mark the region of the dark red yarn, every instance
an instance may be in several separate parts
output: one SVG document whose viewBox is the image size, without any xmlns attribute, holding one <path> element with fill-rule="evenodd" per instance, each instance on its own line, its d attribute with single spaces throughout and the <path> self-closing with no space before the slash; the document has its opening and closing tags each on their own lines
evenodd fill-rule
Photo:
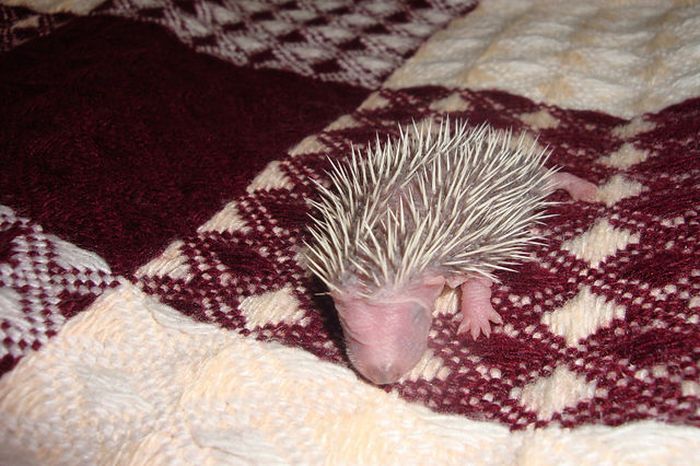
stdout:
<svg viewBox="0 0 700 466">
<path fill-rule="evenodd" d="M 158 28 L 112 19 L 81 19 L 47 39 L 27 44 L 0 58 L 0 199 L 65 239 L 100 253 L 117 272 L 130 273 L 176 236 L 184 241 L 181 252 L 190 268 L 188 282 L 166 277 L 132 277 L 140 287 L 187 315 L 264 340 L 278 340 L 346 365 L 331 302 L 317 293 L 324 291 L 295 260 L 306 227 L 307 199 L 315 194 L 308 178 L 320 176 L 326 163 L 322 152 L 284 159 L 280 166 L 293 188 L 246 195 L 242 190 L 268 160 L 281 159 L 289 146 L 355 106 L 367 93 L 350 87 L 323 84 L 289 74 L 241 69 L 191 52 Z M 552 162 L 600 184 L 620 171 L 595 162 L 626 142 L 649 152 L 649 159 L 624 174 L 649 188 L 641 195 L 620 201 L 611 207 L 567 203 L 555 209 L 559 216 L 548 223 L 548 245 L 535 249 L 537 261 L 512 274 L 503 274 L 494 294 L 503 318 L 519 335 L 498 334 L 476 342 L 455 335 L 456 323 L 445 317 L 436 320 L 430 347 L 451 371 L 447 379 L 409 381 L 395 387 L 402 397 L 425 404 L 438 411 L 497 421 L 516 429 L 555 422 L 568 427 L 593 423 L 616 425 L 642 418 L 700 426 L 698 397 L 683 393 L 681 383 L 699 381 L 700 333 L 684 293 L 697 296 L 700 289 L 698 240 L 700 99 L 692 99 L 645 118 L 656 127 L 625 142 L 611 130 L 627 121 L 594 112 L 579 112 L 538 105 L 524 98 L 496 91 L 459 92 L 470 108 L 457 116 L 503 128 L 523 129 L 520 114 L 545 109 L 561 121 L 557 127 L 541 131 L 540 140 L 554 148 Z M 380 108 L 353 112 L 357 127 L 322 132 L 317 138 L 337 157 L 345 156 L 350 142 L 361 144 L 379 133 L 395 133 L 397 123 L 433 115 L 430 104 L 457 91 L 438 87 L 424 87 L 399 91 L 380 91 L 388 104 Z M 542 316 L 576 296 L 582 284 L 609 302 L 626 306 L 625 318 L 591 334 L 573 348 L 541 322 Z M 559 366 L 596 385 L 603 391 L 557 413 L 545 421 L 510 396 L 511 392 L 552 374 Z M 641 239 L 594 268 L 559 248 L 603 217 L 616 227 L 639 234 Z M 251 332 L 238 306 L 244 298 L 289 286 L 308 318 L 306 325 L 272 324 Z M 234 197 L 241 217 L 251 230 L 233 233 L 196 233 L 194 229 Z M 0 227 L 0 261 L 15 267 L 18 255 L 13 240 L 22 233 L 14 223 Z M 57 312 L 68 319 L 89 304 L 97 292 L 61 294 Z M 53 265 L 50 279 L 67 281 L 78 272 Z M 556 273 L 547 268 L 552 254 L 563 261 Z M 39 341 L 2 342 L 36 350 Z M 0 359 L 0 371 L 12 369 L 16 358 Z M 531 297 L 530 302 L 516 307 L 509 296 Z M 183 0 L 178 8 L 192 14 L 192 2 Z M 660 369 L 658 375 L 642 380 L 637 374 Z M 654 292 L 673 286 L 662 300 Z M 486 379 L 483 367 L 501 377 Z M 251 61 L 270 59 L 269 50 Z M 117 284 L 107 275 L 103 287 Z M 207 36 L 193 46 L 208 46 Z M 224 272 L 233 277 L 223 284 Z"/>
<path fill-rule="evenodd" d="M 84 254 L 77 254 L 54 236 L 46 233 L 41 226 L 18 216 L 4 206 L 0 208 L 0 287 L 3 297 L 3 308 L 0 320 L 0 376 L 14 367 L 21 357 L 29 351 L 38 349 L 49 338 L 56 335 L 65 321 L 86 308 L 105 290 L 118 285 L 118 281 L 104 265 L 84 260 Z"/>
<path fill-rule="evenodd" d="M 369 92 L 348 85 L 324 83 L 285 72 L 240 68 L 192 51 L 158 26 L 109 17 L 80 18 L 46 38 L 27 43 L 0 57 L 0 167 L 0 200 L 59 236 L 106 258 L 115 273 L 130 273 L 175 237 L 186 235 L 220 209 L 226 201 L 240 194 L 251 180 L 270 160 L 281 158 L 290 146 L 357 106 Z"/>
<path fill-rule="evenodd" d="M 609 208 L 599 204 L 572 203 L 560 192 L 553 197 L 566 202 L 552 210 L 559 215 L 547 222 L 548 244 L 534 250 L 537 260 L 520 268 L 517 273 L 501 274 L 502 283 L 494 291 L 498 311 L 519 336 L 499 334 L 475 342 L 456 334 L 457 324 L 447 316 L 435 320 L 433 329 L 438 335 L 430 341 L 430 348 L 452 372 L 446 379 L 407 381 L 394 387 L 404 398 L 424 403 L 438 411 L 503 422 L 514 429 L 558 423 L 568 427 L 590 423 L 619 424 L 641 418 L 700 426 L 698 397 L 682 395 L 681 383 L 700 379 L 700 326 L 685 321 L 689 303 L 680 293 L 699 293 L 700 276 L 692 274 L 700 259 L 698 218 L 685 202 L 675 203 L 676 197 L 695 199 L 700 193 L 700 185 L 687 186 L 673 197 L 675 167 L 682 159 L 687 172 L 700 179 L 700 163 L 695 142 L 675 136 L 690 124 L 700 133 L 700 98 L 683 107 L 687 118 L 677 118 L 671 109 L 646 117 L 656 123 L 654 143 L 647 142 L 647 132 L 624 142 L 612 129 L 628 122 L 599 113 L 574 111 L 540 105 L 523 98 L 499 92 L 459 91 L 470 110 L 454 115 L 504 128 L 524 129 L 520 115 L 545 109 L 560 121 L 558 127 L 541 131 L 540 141 L 554 149 L 550 162 L 601 184 L 619 171 L 595 162 L 626 143 L 653 148 L 652 157 L 638 169 L 624 174 L 644 185 L 659 188 L 619 202 Z M 310 321 L 305 325 L 267 325 L 253 333 L 260 339 L 281 341 L 305 349 L 325 359 L 347 365 L 331 301 L 315 294 L 324 291 L 294 259 L 299 242 L 305 235 L 306 198 L 315 195 L 308 178 L 320 176 L 326 164 L 323 151 L 285 159 L 280 166 L 294 188 L 241 197 L 237 201 L 239 213 L 252 229 L 232 234 L 210 233 L 186 237 L 183 251 L 198 282 L 194 286 L 170 277 L 144 276 L 138 283 L 143 289 L 191 315 L 246 334 L 245 317 L 235 308 L 244 298 L 290 286 Z M 381 95 L 388 103 L 380 108 L 353 111 L 352 117 L 359 125 L 320 133 L 317 137 L 335 157 L 347 156 L 349 143 L 363 144 L 376 133 L 396 133 L 396 124 L 434 115 L 429 105 L 458 91 L 450 89 L 425 87 L 398 91 L 382 90 Z M 626 306 L 626 317 L 596 331 L 572 347 L 542 323 L 543 313 L 554 311 L 578 295 L 583 285 L 610 303 Z M 553 374 L 560 367 L 597 386 L 601 393 L 572 405 L 544 420 L 510 395 L 514 391 Z M 583 233 L 601 218 L 641 238 L 594 267 L 561 249 L 562 243 Z M 660 365 L 669 375 L 640 380 L 637 373 Z M 650 289 L 673 284 L 677 289 L 664 300 L 657 300 Z M 211 297 L 235 310 L 211 314 Z M 530 297 L 530 302 L 515 306 L 509 296 Z M 233 274 L 233 286 L 221 284 L 223 274 Z M 562 258 L 556 273 L 544 264 Z M 666 220 L 682 217 L 683 224 L 668 226 Z M 665 206 L 664 214 L 658 215 L 649 205 Z M 484 369 L 501 374 L 495 378 L 486 378 Z M 229 259 L 243 257 L 246 248 L 245 265 Z M 669 248 L 668 241 L 675 238 L 675 245 Z M 669 328 L 658 329 L 659 321 Z"/>
</svg>

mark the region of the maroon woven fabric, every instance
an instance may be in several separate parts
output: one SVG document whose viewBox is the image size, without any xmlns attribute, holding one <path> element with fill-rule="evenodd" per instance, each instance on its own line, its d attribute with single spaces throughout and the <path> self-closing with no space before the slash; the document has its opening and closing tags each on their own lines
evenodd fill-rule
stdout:
<svg viewBox="0 0 700 466">
<path fill-rule="evenodd" d="M 599 184 L 621 171 L 591 162 L 627 143 L 655 154 L 626 175 L 650 188 L 642 195 L 617 202 L 612 206 L 565 202 L 551 211 L 558 215 L 546 224 L 547 245 L 533 250 L 537 259 L 513 274 L 499 274 L 502 283 L 494 288 L 493 300 L 506 325 L 490 338 L 476 341 L 456 333 L 459 323 L 452 315 L 436 318 L 429 346 L 449 370 L 447 377 L 411 380 L 388 387 L 407 399 L 421 402 L 439 411 L 502 422 L 516 429 L 555 422 L 567 427 L 596 422 L 613 425 L 640 419 L 654 419 L 700 426 L 698 397 L 683 393 L 683 383 L 696 383 L 699 377 L 700 335 L 697 319 L 690 318 L 689 303 L 700 288 L 698 208 L 700 204 L 700 147 L 687 135 L 700 133 L 700 98 L 643 118 L 656 126 L 628 140 L 615 131 L 629 122 L 594 112 L 571 111 L 535 104 L 529 100 L 504 93 L 460 91 L 459 95 L 471 110 L 451 115 L 500 128 L 526 129 L 519 116 L 545 109 L 560 121 L 558 128 L 541 130 L 540 141 L 554 149 L 550 162 Z M 247 232 L 226 233 L 208 232 L 187 236 L 178 251 L 185 256 L 198 285 L 190 286 L 182 280 L 159 276 L 140 277 L 139 286 L 189 315 L 249 335 L 243 314 L 235 310 L 244 298 L 289 286 L 309 317 L 300 325 L 271 324 L 251 333 L 262 340 L 275 340 L 303 348 L 327 360 L 348 365 L 331 301 L 317 294 L 324 291 L 295 260 L 299 244 L 304 238 L 308 208 L 305 199 L 315 194 L 309 178 L 323 176 L 326 150 L 334 157 L 346 157 L 350 144 L 363 144 L 379 134 L 396 134 L 396 123 L 436 115 L 430 106 L 455 92 L 444 88 L 418 88 L 400 91 L 380 91 L 385 105 L 353 112 L 351 128 L 325 131 L 316 137 L 325 149 L 284 160 L 280 167 L 294 188 L 255 193 L 238 198 L 239 214 L 250 228 Z M 582 287 L 605 302 L 626 306 L 624 318 L 613 320 L 573 346 L 542 323 L 542 318 L 581 294 Z M 577 402 L 545 420 L 519 402 L 519 394 L 530 384 L 564 371 L 596 385 L 595 396 Z M 597 268 L 561 249 L 562 243 L 577 237 L 609 217 L 615 229 L 639 235 L 638 243 L 629 243 Z M 556 193 L 554 199 L 568 201 L 564 194 Z"/>
<path fill-rule="evenodd" d="M 81 256 L 76 247 L 44 231 L 42 227 L 27 219 L 19 216 L 4 206 L 0 206 L 0 288 L 2 292 L 0 331 L 3 353 L 0 359 L 0 375 L 12 369 L 23 355 L 31 350 L 37 350 L 51 337 L 57 334 L 64 323 L 91 304 L 105 289 L 116 286 L 118 282 L 106 263 L 94 255 Z"/>
<path fill-rule="evenodd" d="M 78 18 L 48 37 L 25 43 L 0 57 L 0 202 L 11 209 L 0 213 L 0 286 L 10 295 L 11 308 L 8 317 L 0 320 L 0 374 L 12 368 L 20 357 L 55 335 L 66 320 L 89 305 L 107 286 L 116 284 L 113 274 L 129 274 L 178 237 L 190 234 L 229 200 L 242 193 L 254 175 L 271 160 L 281 158 L 290 146 L 357 106 L 368 92 L 348 85 L 322 82 L 281 71 L 240 68 L 192 51 L 160 27 L 114 18 Z M 81 253 L 71 250 L 63 262 L 54 242 L 62 240 L 101 256 L 107 263 L 80 262 Z"/>
<path fill-rule="evenodd" d="M 159 27 L 113 18 L 80 18 L 45 40 L 37 40 L 0 58 L 0 105 L 6 118 L 0 129 L 0 202 L 17 210 L 59 236 L 103 256 L 118 275 L 133 271 L 176 237 L 190 233 L 246 187 L 252 177 L 271 160 L 281 158 L 289 146 L 357 106 L 368 92 L 347 85 L 322 83 L 285 72 L 237 68 L 213 58 L 194 53 Z"/>
<path fill-rule="evenodd" d="M 235 64 L 268 69 L 280 69 L 326 81 L 346 83 L 368 88 L 377 88 L 390 73 L 417 49 L 430 34 L 456 16 L 468 12 L 476 6 L 476 1 L 422 0 L 398 1 L 349 0 L 323 1 L 315 0 L 263 1 L 243 2 L 235 0 L 111 0 L 99 8 L 96 13 L 130 18 L 162 25 L 195 50 L 216 56 Z"/>
<path fill-rule="evenodd" d="M 369 93 L 355 84 L 376 85 L 420 45 L 425 38 L 456 15 L 475 6 L 470 2 L 455 6 L 439 1 L 414 3 L 408 6 L 347 2 L 346 8 L 329 8 L 322 2 L 252 2 L 223 6 L 202 1 L 162 2 L 146 7 L 138 2 L 109 3 L 89 17 L 39 14 L 23 8 L 0 6 L 0 55 L 0 286 L 4 314 L 0 321 L 0 374 L 13 367 L 24 354 L 37 348 L 109 286 L 116 284 L 115 275 L 130 275 L 177 238 L 186 237 L 233 198 L 241 195 L 255 175 L 270 161 L 282 158 L 290 147 L 356 107 Z M 260 271 L 248 252 L 227 254 L 231 267 Z M 270 15 L 286 23 L 287 34 L 269 22 Z M 345 67 L 344 75 L 331 69 L 333 59 Z M 258 48 L 263 47 L 277 58 L 272 60 Z"/>
<path fill-rule="evenodd" d="M 700 427 L 700 403 L 693 391 L 700 378 L 699 294 L 700 98 L 637 119 L 649 124 L 635 134 L 619 131 L 630 122 L 601 113 L 573 111 L 536 104 L 530 100 L 500 92 L 457 90 L 433 87 L 376 91 L 374 106 L 356 106 L 432 32 L 472 4 L 447 9 L 441 2 L 412 2 L 372 13 L 371 1 L 325 12 L 308 2 L 286 2 L 255 11 L 221 10 L 221 2 L 177 1 L 150 7 L 131 0 L 109 3 L 94 16 L 78 19 L 44 37 L 18 45 L 17 17 L 11 19 L 12 38 L 4 32 L 0 69 L 0 287 L 9 310 L 0 320 L 0 373 L 11 369 L 24 354 L 37 349 L 104 290 L 117 285 L 120 275 L 189 317 L 255 338 L 300 347 L 334 363 L 347 365 L 333 306 L 297 259 L 306 231 L 309 198 L 316 195 L 311 179 L 323 177 L 327 156 L 346 157 L 351 144 L 363 144 L 377 135 L 396 134 L 397 124 L 436 115 L 440 100 L 457 95 L 469 110 L 451 115 L 501 128 L 528 129 L 521 116 L 546 109 L 560 124 L 540 131 L 539 141 L 553 148 L 552 163 L 601 185 L 619 175 L 644 187 L 640 193 L 610 205 L 571 203 L 560 193 L 553 197 L 564 201 L 543 229 L 548 245 L 533 249 L 536 260 L 512 274 L 500 274 L 493 301 L 504 322 L 490 339 L 475 341 L 456 333 L 458 322 L 449 314 L 435 320 L 429 346 L 444 370 L 387 387 L 404 397 L 438 411 L 500 422 L 514 429 L 558 423 L 567 426 L 601 423 L 613 426 L 643 418 Z M 249 296 L 290 289 L 305 317 L 294 324 L 276 323 L 250 329 L 240 305 Z M 572 343 L 544 322 L 569 302 L 579 299 L 587 309 L 608 308 L 609 319 Z M 548 416 L 520 401 L 529 386 L 575 377 L 577 387 L 595 387 Z M 619 236 L 622 245 L 594 266 L 563 246 L 600 227 Z M 188 279 L 135 272 L 174 242 Z M 627 144 L 649 155 L 627 172 L 595 161 Z M 243 227 L 233 232 L 197 229 L 232 200 Z M 247 192 L 252 179 L 273 160 L 285 186 Z M 302 139 L 313 136 L 315 149 L 292 156 L 287 151 Z M 326 36 L 328 24 L 349 30 L 348 36 Z M 335 128 L 325 126 L 343 114 L 351 115 Z M 359 21 L 354 30 L 343 22 Z"/>
</svg>

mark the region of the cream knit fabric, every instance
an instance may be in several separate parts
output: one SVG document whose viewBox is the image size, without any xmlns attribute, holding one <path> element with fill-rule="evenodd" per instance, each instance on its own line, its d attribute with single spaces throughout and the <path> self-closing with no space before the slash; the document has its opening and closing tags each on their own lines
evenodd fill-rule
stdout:
<svg viewBox="0 0 700 466">
<path fill-rule="evenodd" d="M 416 465 L 427 464 L 545 464 L 549 465 L 692 464 L 700 461 L 700 434 L 695 428 L 644 422 L 617 428 L 594 426 L 569 431 L 558 428 L 512 433 L 504 426 L 437 414 L 358 380 L 352 371 L 324 362 L 303 351 L 269 343 L 263 343 L 194 321 L 144 295 L 132 285 L 124 282 L 119 288 L 107 292 L 85 312 L 68 322 L 59 335 L 0 380 L 0 439 L 0 464 L 209 465 L 242 464 Z"/>
<path fill-rule="evenodd" d="M 305 351 L 255 339 L 195 322 L 124 281 L 64 326 L 58 335 L 0 379 L 0 464 L 209 465 L 240 464 L 478 464 L 565 465 L 700 464 L 700 429 L 648 421 L 618 427 L 586 426 L 570 430 L 557 427 L 511 432 L 503 425 L 440 414 L 359 380 L 353 371 L 320 360 Z M 495 88 L 554 105 L 577 109 L 594 109 L 629 118 L 700 94 L 700 6 L 692 2 L 530 2 L 490 0 L 434 37 L 407 64 L 395 72 L 384 86 L 397 88 L 428 84 L 471 89 Z M 633 244 L 639 238 L 616 229 L 603 218 L 586 233 L 561 246 L 592 265 L 623 244 Z M 555 411 L 588 386 L 562 370 L 520 397 L 543 413 Z M 300 320 L 293 296 L 284 290 L 242 304 L 250 323 Z M 586 288 L 562 313 L 545 316 L 548 325 L 566 339 L 578 340 L 564 322 L 592 307 L 599 307 L 595 327 L 625 311 L 598 301 Z M 136 276 L 163 274 L 175 277 L 187 272 L 177 260 L 180 243 L 174 241 L 162 255 L 141 268 Z M 604 183 L 600 198 L 608 207 L 647 188 L 620 174 Z M 200 227 L 200 231 L 233 231 L 244 228 L 233 202 Z M 249 192 L 290 186 L 275 161 L 250 184 Z M 599 162 L 624 169 L 643 161 L 647 154 L 625 145 L 618 152 L 604 155 Z M 546 111 L 523 116 L 532 126 L 543 128 L 558 124 Z M 290 152 L 299 155 L 322 144 L 311 135 Z M 635 120 L 618 131 L 631 136 L 647 126 L 642 120 Z M 463 103 L 456 97 L 441 102 L 445 110 L 459 108 Z M 337 127 L 353 125 L 348 115 L 333 123 Z M 363 106 L 379 105 L 381 97 L 374 93 Z M 566 41 L 552 39 L 564 33 Z"/>
<path fill-rule="evenodd" d="M 408 63 L 396 70 L 384 87 L 399 88 L 422 85 L 436 85 L 472 89 L 498 89 L 546 103 L 573 109 L 596 110 L 627 118 L 646 112 L 657 111 L 669 105 L 697 95 L 700 88 L 700 3 L 691 1 L 590 1 L 584 2 L 545 0 L 536 1 L 493 0 L 482 2 L 476 10 L 451 24 L 449 28 L 435 34 Z"/>
</svg>

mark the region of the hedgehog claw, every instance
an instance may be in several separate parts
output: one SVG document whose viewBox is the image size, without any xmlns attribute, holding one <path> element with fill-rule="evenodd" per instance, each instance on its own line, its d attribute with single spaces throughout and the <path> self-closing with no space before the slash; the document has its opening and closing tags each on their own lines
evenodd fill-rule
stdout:
<svg viewBox="0 0 700 466">
<path fill-rule="evenodd" d="M 469 317 L 464 317 L 462 320 L 458 329 L 458 333 L 469 333 L 474 340 L 477 340 L 482 333 L 486 338 L 490 337 L 491 331 L 491 327 L 490 322 L 497 324 L 503 323 L 499 314 L 491 308 L 487 310 L 481 309 L 475 311 L 473 308 L 466 311 L 469 315 Z M 464 310 L 462 312 L 464 316 Z"/>
<path fill-rule="evenodd" d="M 474 340 L 478 340 L 479 336 L 483 334 L 486 338 L 490 337 L 491 331 L 491 324 L 487 321 L 481 321 L 474 322 L 470 320 L 464 319 L 460 324 L 458 331 L 459 334 L 465 333 L 469 333 Z"/>
</svg>

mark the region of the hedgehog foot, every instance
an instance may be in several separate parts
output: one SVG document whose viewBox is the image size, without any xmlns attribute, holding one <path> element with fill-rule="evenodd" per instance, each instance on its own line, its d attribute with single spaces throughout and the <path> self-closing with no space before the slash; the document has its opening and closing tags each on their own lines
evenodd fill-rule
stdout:
<svg viewBox="0 0 700 466">
<path fill-rule="evenodd" d="M 475 341 L 482 333 L 488 338 L 491 332 L 490 321 L 498 324 L 502 323 L 501 317 L 493 308 L 490 301 L 492 281 L 486 278 L 479 277 L 477 278 L 468 278 L 460 285 L 461 295 L 460 303 L 462 318 L 458 332 L 463 333 L 469 332 Z"/>
<path fill-rule="evenodd" d="M 575 201 L 593 202 L 596 200 L 597 192 L 597 186 L 592 183 L 574 175 L 566 172 L 558 172 L 553 175 L 554 187 L 555 190 L 562 189 L 566 191 Z"/>
</svg>

